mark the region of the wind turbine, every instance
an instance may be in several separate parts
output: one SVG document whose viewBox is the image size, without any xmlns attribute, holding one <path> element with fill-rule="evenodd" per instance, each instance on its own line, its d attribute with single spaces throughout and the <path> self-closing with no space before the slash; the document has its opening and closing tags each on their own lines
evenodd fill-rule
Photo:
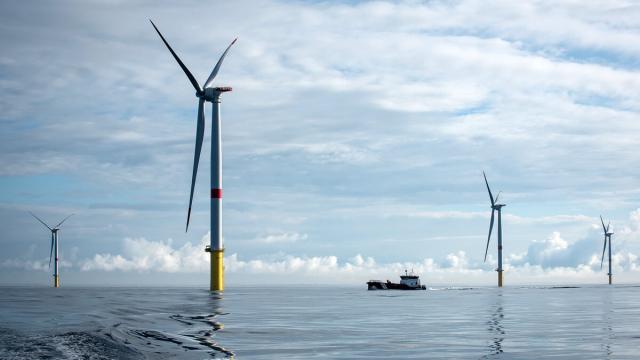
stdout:
<svg viewBox="0 0 640 360">
<path fill-rule="evenodd" d="M 222 208 L 222 173 L 220 99 L 221 94 L 232 90 L 232 87 L 213 87 L 212 84 L 228 51 L 238 38 L 233 40 L 223 53 L 205 82 L 202 89 L 195 78 L 171 47 L 154 23 L 150 20 L 152 25 L 195 89 L 198 100 L 197 128 L 196 132 L 195 151 L 188 212 L 186 226 L 188 232 L 195 183 L 204 134 L 205 123 L 204 106 L 207 101 L 212 103 L 211 161 L 211 201 L 210 224 L 211 228 L 210 245 L 206 247 L 205 251 L 211 253 L 210 291 L 224 291 L 223 261 L 222 226 L 221 218 Z"/>
<path fill-rule="evenodd" d="M 486 262 L 487 254 L 493 226 L 496 210 L 498 213 L 498 267 L 496 270 L 498 273 L 498 286 L 501 287 L 503 286 L 503 282 L 502 251 L 502 233 L 501 214 L 501 208 L 507 205 L 503 204 L 499 204 L 498 201 L 500 193 L 494 198 L 491 191 L 487 180 L 486 175 L 483 170 L 484 179 L 488 191 L 491 203 L 491 210 L 492 208 L 491 216 L 489 232 L 487 241 L 484 261 Z"/>
<path fill-rule="evenodd" d="M 607 239 L 609 244 L 608 249 L 608 272 L 609 284 L 612 285 L 612 259 L 611 240 L 611 236 L 615 233 L 609 231 L 610 224 L 609 222 L 605 228 L 604 222 L 602 216 L 600 216 L 603 228 L 604 234 L 604 243 L 602 256 L 601 263 L 601 270 L 603 265 L 605 250 L 607 249 Z"/>
<path fill-rule="evenodd" d="M 54 254 L 54 248 L 55 250 L 55 256 L 54 275 L 53 273 L 54 281 L 54 287 L 58 288 L 60 286 L 58 269 L 58 259 L 59 261 L 58 252 L 58 232 L 62 224 L 70 217 L 75 214 L 69 215 L 52 228 L 47 225 L 46 223 L 31 212 L 29 212 L 30 214 L 51 231 L 51 245 L 50 254 L 49 269 L 51 266 L 52 255 Z"/>
</svg>

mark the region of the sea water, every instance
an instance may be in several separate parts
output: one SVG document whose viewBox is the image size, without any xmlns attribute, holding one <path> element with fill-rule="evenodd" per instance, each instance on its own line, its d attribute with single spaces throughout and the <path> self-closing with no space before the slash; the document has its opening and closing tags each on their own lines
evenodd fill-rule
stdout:
<svg viewBox="0 0 640 360">
<path fill-rule="evenodd" d="M 242 359 L 409 359 L 536 359 L 545 358 L 568 359 L 640 359 L 640 287 L 628 285 L 567 287 L 433 288 L 426 291 L 367 291 L 365 283 L 358 287 L 300 286 L 230 287 L 221 295 L 213 294 L 202 288 L 131 288 L 65 287 L 57 289 L 42 287 L 0 287 L 0 359 L 191 359 L 233 358 Z"/>
</svg>

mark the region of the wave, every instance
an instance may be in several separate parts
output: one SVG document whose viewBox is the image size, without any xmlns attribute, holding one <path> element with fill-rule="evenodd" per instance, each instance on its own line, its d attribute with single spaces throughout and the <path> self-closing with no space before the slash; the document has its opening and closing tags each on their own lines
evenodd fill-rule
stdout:
<svg viewBox="0 0 640 360">
<path fill-rule="evenodd" d="M 555 286 L 522 286 L 517 288 L 524 289 L 574 289 L 581 288 L 581 286 L 560 285 L 559 285 Z"/>
<path fill-rule="evenodd" d="M 215 319 L 218 314 L 188 316 L 177 314 L 164 319 L 179 322 L 183 327 L 176 334 L 147 328 L 140 328 L 132 323 L 126 324 L 118 323 L 102 328 L 57 332 L 53 330 L 49 332 L 21 332 L 12 329 L 0 328 L 0 359 L 90 359 L 94 360 L 119 359 L 144 359 L 177 358 L 233 358 L 236 354 L 217 343 L 213 334 L 224 326 Z"/>
<path fill-rule="evenodd" d="M 480 288 L 470 287 L 451 287 L 439 288 L 435 288 L 429 287 L 428 290 L 433 291 L 452 291 L 450 290 L 459 291 L 473 290 L 477 290 Z"/>
<path fill-rule="evenodd" d="M 153 356 L 159 352 L 168 354 L 187 351 L 196 358 L 203 358 L 200 354 L 205 353 L 216 358 L 232 358 L 236 355 L 230 350 L 225 348 L 216 342 L 213 334 L 225 326 L 216 320 L 217 313 L 212 314 L 188 316 L 177 314 L 167 317 L 185 326 L 176 334 L 150 329 L 144 329 L 116 323 L 110 330 L 110 335 L 122 342 L 128 344 Z"/>
<path fill-rule="evenodd" d="M 116 359 L 144 359 L 145 357 L 141 352 L 118 342 L 98 332 L 82 332 L 74 331 L 57 334 L 25 334 L 7 329 L 0 329 L 0 354 L 2 359 L 93 359 L 97 360 Z"/>
</svg>

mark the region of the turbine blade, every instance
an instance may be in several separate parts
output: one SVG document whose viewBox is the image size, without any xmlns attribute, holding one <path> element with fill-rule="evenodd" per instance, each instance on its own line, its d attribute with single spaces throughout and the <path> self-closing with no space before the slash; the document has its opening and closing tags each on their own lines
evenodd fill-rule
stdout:
<svg viewBox="0 0 640 360">
<path fill-rule="evenodd" d="M 489 232 L 486 247 L 484 260 L 486 263 L 486 258 L 488 253 L 488 249 L 490 241 L 491 233 L 492 233 L 492 229 L 494 222 L 494 220 L 495 210 L 492 209 L 490 224 Z"/>
<path fill-rule="evenodd" d="M 487 189 L 490 197 L 491 205 L 493 206 L 495 203 L 495 201 L 493 197 L 487 180 L 485 172 L 483 170 L 483 174 Z"/>
<path fill-rule="evenodd" d="M 501 191 L 499 191 L 499 192 L 496 196 L 494 200 L 497 204 L 499 197 L 501 193 Z"/>
<path fill-rule="evenodd" d="M 600 216 L 601 221 L 603 229 L 603 230 L 605 233 L 606 235 L 607 231 L 607 228 L 605 227 L 603 219 L 601 215 Z"/>
<path fill-rule="evenodd" d="M 63 224 L 67 219 L 76 214 L 70 214 L 54 227 L 57 228 Z"/>
<path fill-rule="evenodd" d="M 606 228 L 606 232 L 609 233 L 610 223 L 609 221 Z"/>
<path fill-rule="evenodd" d="M 156 31 L 166 46 L 180 66 L 197 92 L 199 93 L 202 91 L 198 83 L 192 74 L 178 56 L 174 51 L 158 29 L 153 22 L 154 21 L 149 20 Z"/>
<path fill-rule="evenodd" d="M 603 266 L 604 257 L 607 244 L 607 236 L 605 235 L 604 239 L 604 243 L 602 255 L 601 264 L 601 270 Z"/>
<path fill-rule="evenodd" d="M 185 232 L 187 232 L 190 220 L 190 216 L 191 212 L 194 190 L 200 155 L 204 137 L 205 124 L 204 111 L 204 98 L 200 98 L 198 106 L 196 141 L 195 148 L 193 169 L 189 203 L 187 220 Z"/>
<path fill-rule="evenodd" d="M 54 243 L 54 234 L 52 231 L 51 242 L 50 256 L 49 263 L 49 268 L 51 267 L 51 263 L 53 251 Z"/>
<path fill-rule="evenodd" d="M 218 61 L 204 85 L 205 89 L 209 87 L 213 81 L 216 76 L 223 61 L 228 52 L 231 47 L 237 40 L 237 38 L 236 37 L 226 49 Z"/>
<path fill-rule="evenodd" d="M 33 213 L 29 211 L 30 214 L 46 227 L 50 230 L 52 231 L 53 229 L 50 227 L 43 221 L 34 214 Z"/>
</svg>

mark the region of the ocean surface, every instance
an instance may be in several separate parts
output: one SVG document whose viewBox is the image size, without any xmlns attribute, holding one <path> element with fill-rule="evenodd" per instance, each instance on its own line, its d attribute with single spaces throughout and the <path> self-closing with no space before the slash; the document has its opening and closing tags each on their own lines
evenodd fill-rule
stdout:
<svg viewBox="0 0 640 360">
<path fill-rule="evenodd" d="M 202 288 L 100 288 L 65 287 L 58 289 L 39 287 L 0 287 L 0 359 L 199 359 L 226 358 L 249 359 L 410 359 L 541 359 L 640 359 L 640 287 L 627 285 L 570 287 L 432 288 L 426 291 L 367 291 L 364 283 L 357 287 L 231 287 L 222 295 L 212 294 Z"/>
</svg>

